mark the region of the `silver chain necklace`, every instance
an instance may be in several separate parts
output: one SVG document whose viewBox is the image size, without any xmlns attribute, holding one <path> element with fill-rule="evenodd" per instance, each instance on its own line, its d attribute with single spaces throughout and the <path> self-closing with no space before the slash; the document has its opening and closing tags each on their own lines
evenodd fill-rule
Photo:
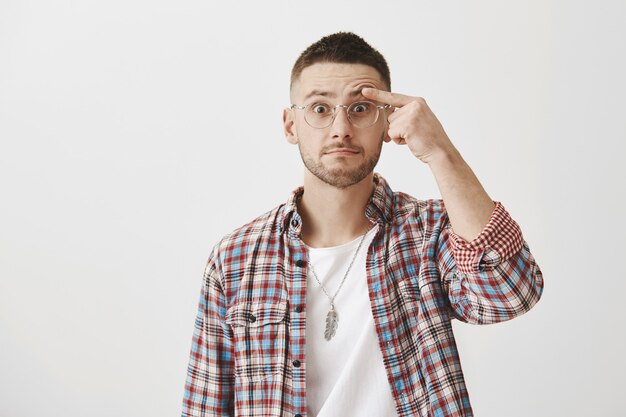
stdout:
<svg viewBox="0 0 626 417">
<path fill-rule="evenodd" d="M 338 316 L 336 310 L 335 312 L 334 300 L 343 285 L 356 258 L 360 248 L 366 236 L 371 229 L 371 227 L 362 237 L 348 268 L 338 289 L 333 297 L 331 298 L 319 279 L 313 268 L 313 266 L 309 261 L 308 264 L 309 268 L 317 281 L 326 295 L 330 300 L 331 308 L 326 317 L 326 328 L 324 334 L 325 340 L 330 341 L 335 334 L 338 326 Z"/>
</svg>

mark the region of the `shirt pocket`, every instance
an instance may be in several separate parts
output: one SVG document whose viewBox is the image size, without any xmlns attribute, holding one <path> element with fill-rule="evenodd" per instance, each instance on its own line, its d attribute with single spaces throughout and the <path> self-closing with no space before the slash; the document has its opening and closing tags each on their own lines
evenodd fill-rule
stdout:
<svg viewBox="0 0 626 417">
<path fill-rule="evenodd" d="M 254 382 L 262 380 L 281 371 L 285 367 L 288 342 L 287 301 L 277 301 L 242 302 L 235 305 L 228 310 L 225 319 L 226 323 L 230 325 L 233 331 L 235 354 L 234 362 L 235 366 L 235 379 L 241 382 Z"/>
</svg>

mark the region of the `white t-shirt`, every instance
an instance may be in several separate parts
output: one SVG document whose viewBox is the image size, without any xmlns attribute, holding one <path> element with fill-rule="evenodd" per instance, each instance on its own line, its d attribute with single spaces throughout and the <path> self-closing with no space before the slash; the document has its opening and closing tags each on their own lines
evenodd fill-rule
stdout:
<svg viewBox="0 0 626 417">
<path fill-rule="evenodd" d="M 345 417 L 349 416 L 398 417 L 379 346 L 369 298 L 365 264 L 368 248 L 374 237 L 378 226 L 374 226 L 367 234 L 348 275 L 334 302 L 338 318 L 338 326 L 335 336 L 328 342 L 324 337 L 327 314 L 330 310 L 330 301 L 309 269 L 307 277 L 306 332 L 306 371 L 307 415 L 311 417 Z M 343 245 L 326 248 L 308 248 L 310 262 L 330 297 L 335 295 L 361 240 L 362 236 Z"/>
</svg>

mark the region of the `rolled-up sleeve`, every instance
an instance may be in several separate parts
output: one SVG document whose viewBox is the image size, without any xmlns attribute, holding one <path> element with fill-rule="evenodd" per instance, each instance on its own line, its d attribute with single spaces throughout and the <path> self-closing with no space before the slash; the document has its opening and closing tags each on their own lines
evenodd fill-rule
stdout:
<svg viewBox="0 0 626 417">
<path fill-rule="evenodd" d="M 182 417 L 193 416 L 233 416 L 233 397 L 234 389 L 232 332 L 225 322 L 226 306 L 225 296 L 219 279 L 220 274 L 211 256 L 205 270 L 193 335 L 183 402 Z"/>
<path fill-rule="evenodd" d="M 511 217 L 500 202 L 495 202 L 495 207 L 487 223 L 479 235 L 469 242 L 454 233 L 449 222 L 442 229 L 438 243 L 438 262 L 443 283 L 447 291 L 453 312 L 453 317 L 470 324 L 489 324 L 509 320 L 530 310 L 539 300 L 543 291 L 543 276 L 522 234 L 520 227 Z"/>
</svg>

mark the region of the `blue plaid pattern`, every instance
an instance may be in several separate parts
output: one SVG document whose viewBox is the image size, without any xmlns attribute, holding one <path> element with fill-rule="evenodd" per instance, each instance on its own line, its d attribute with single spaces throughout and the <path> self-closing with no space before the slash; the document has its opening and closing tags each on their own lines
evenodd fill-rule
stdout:
<svg viewBox="0 0 626 417">
<path fill-rule="evenodd" d="M 367 219 L 380 225 L 368 252 L 366 267 L 371 306 L 388 379 L 399 416 L 467 417 L 473 415 L 451 324 L 452 319 L 481 325 L 506 321 L 525 313 L 537 303 L 543 291 L 543 277 L 515 221 L 498 201 L 487 225 L 477 238 L 468 243 L 453 232 L 442 200 L 419 200 L 400 192 L 393 192 L 383 177 L 374 173 L 375 188 L 366 208 Z M 296 204 L 304 189 L 300 187 L 293 191 L 288 201 L 228 234 L 213 247 L 206 266 L 192 343 L 183 403 L 183 416 L 306 416 L 306 356 L 305 347 L 307 250 L 300 238 L 301 221 Z"/>
</svg>

